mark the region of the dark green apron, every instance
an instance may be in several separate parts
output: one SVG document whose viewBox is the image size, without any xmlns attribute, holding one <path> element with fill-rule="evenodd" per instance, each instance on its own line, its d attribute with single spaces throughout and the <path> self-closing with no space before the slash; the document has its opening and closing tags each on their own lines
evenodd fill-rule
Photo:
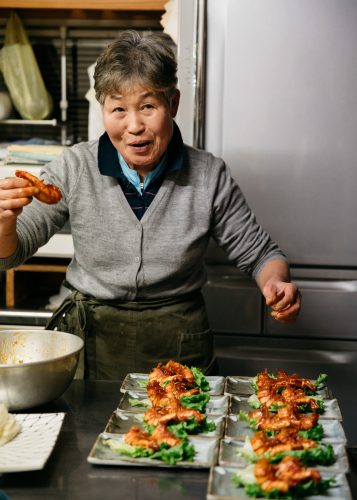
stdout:
<svg viewBox="0 0 357 500">
<path fill-rule="evenodd" d="M 198 292 L 179 297 L 149 301 L 102 301 L 84 295 L 65 282 L 64 285 L 72 291 L 57 310 L 47 324 L 46 328 L 75 334 L 83 338 L 85 345 L 81 355 L 76 378 L 122 380 L 127 373 L 147 373 L 160 362 L 165 363 L 171 359 L 186 365 L 199 367 L 207 374 L 214 374 L 216 370 L 214 351 L 213 333 L 209 328 L 204 302 L 202 295 Z"/>
</svg>

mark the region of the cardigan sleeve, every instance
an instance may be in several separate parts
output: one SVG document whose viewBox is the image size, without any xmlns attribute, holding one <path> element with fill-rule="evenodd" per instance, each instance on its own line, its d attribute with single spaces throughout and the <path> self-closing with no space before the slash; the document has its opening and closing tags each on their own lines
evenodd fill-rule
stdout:
<svg viewBox="0 0 357 500">
<path fill-rule="evenodd" d="M 273 259 L 287 259 L 277 243 L 273 241 L 268 233 L 257 221 L 255 215 L 248 205 L 242 191 L 232 177 L 228 168 L 224 162 L 217 158 L 212 157 L 212 162 L 210 168 L 212 175 L 208 175 L 208 191 L 210 195 L 212 219 L 211 234 L 216 243 L 225 251 L 229 259 L 240 269 L 256 277 L 259 272 L 266 262 Z"/>
</svg>

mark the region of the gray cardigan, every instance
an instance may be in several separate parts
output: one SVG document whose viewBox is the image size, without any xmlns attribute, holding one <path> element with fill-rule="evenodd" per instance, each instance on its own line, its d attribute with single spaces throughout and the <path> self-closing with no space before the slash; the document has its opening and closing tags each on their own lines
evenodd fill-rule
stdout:
<svg viewBox="0 0 357 500">
<path fill-rule="evenodd" d="M 66 278 L 76 288 L 83 293 L 99 299 L 111 299 L 132 300 L 165 298 L 190 292 L 201 288 L 205 282 L 204 254 L 211 236 L 240 269 L 256 276 L 262 266 L 272 258 L 286 258 L 276 244 L 256 221 L 241 192 L 223 161 L 207 152 L 187 147 L 187 163 L 183 169 L 167 174 L 155 198 L 140 221 L 134 215 L 116 178 L 100 174 L 97 164 L 98 140 L 78 144 L 65 150 L 64 154 L 44 168 L 41 178 L 60 187 L 63 195 L 62 201 L 56 205 L 46 205 L 34 199 L 32 203 L 25 207 L 17 222 L 19 244 L 15 253 L 6 259 L 0 259 L 0 270 L 15 267 L 34 255 L 38 248 L 46 243 L 69 219 L 74 243 L 74 255 L 69 265 Z"/>
</svg>

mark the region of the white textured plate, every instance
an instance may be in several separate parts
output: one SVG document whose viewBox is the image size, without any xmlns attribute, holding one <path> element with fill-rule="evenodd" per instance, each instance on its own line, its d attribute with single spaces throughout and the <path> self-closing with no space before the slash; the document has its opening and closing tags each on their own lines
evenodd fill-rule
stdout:
<svg viewBox="0 0 357 500">
<path fill-rule="evenodd" d="M 18 435 L 11 441 L 0 447 L 0 473 L 38 470 L 43 468 L 55 444 L 64 419 L 65 413 L 44 413 L 40 414 L 14 414 L 15 418 L 21 425 L 22 429 Z"/>
</svg>

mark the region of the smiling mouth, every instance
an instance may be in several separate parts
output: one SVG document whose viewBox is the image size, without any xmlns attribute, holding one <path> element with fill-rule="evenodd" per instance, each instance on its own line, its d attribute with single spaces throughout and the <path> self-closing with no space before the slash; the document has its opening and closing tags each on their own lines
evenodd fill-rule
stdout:
<svg viewBox="0 0 357 500">
<path fill-rule="evenodd" d="M 150 141 L 141 141 L 143 142 L 133 143 L 129 144 L 129 146 L 135 148 L 135 149 L 139 149 L 144 148 L 150 145 Z"/>
</svg>

